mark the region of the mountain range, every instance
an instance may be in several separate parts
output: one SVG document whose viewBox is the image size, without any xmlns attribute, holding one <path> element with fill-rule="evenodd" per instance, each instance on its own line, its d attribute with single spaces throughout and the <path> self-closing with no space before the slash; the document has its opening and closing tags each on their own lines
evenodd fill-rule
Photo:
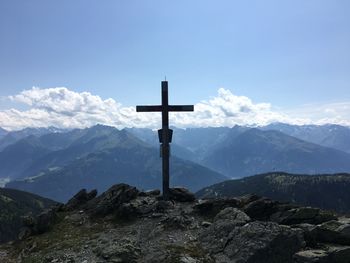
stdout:
<svg viewBox="0 0 350 263">
<path fill-rule="evenodd" d="M 57 128 L 53 127 L 49 127 L 47 128 L 26 128 L 21 130 L 9 132 L 1 128 L 0 133 L 0 151 L 1 151 L 8 146 L 24 138 L 32 135 L 37 137 L 45 134 L 54 133 L 59 133 L 67 131 L 64 129 Z"/>
<path fill-rule="evenodd" d="M 328 147 L 333 148 L 344 151 L 350 153 L 350 129 L 344 126 L 331 124 L 325 125 L 293 125 L 281 123 L 274 123 L 261 128 L 264 130 L 277 130 L 284 133 L 302 140 Z"/>
<path fill-rule="evenodd" d="M 129 183 L 142 189 L 161 188 L 161 162 L 159 156 L 159 144 L 156 131 L 148 129 L 130 128 L 119 130 L 115 128 L 101 125 L 84 129 L 64 130 L 53 128 L 28 128 L 21 131 L 7 132 L 0 140 L 0 174 L 0 180 L 11 179 L 7 187 L 22 189 L 60 201 L 64 201 L 81 188 L 96 188 L 103 192 L 110 184 L 121 182 Z M 171 146 L 172 157 L 171 162 L 171 184 L 189 187 L 193 191 L 230 178 L 239 178 L 256 174 L 274 171 L 282 171 L 292 173 L 310 174 L 350 172 L 350 154 L 345 151 L 350 129 L 342 126 L 296 126 L 278 123 L 269 126 L 254 128 L 235 126 L 231 128 L 224 127 L 216 128 L 194 128 L 182 129 L 174 128 L 173 142 Z M 310 137 L 321 143 L 305 141 Z"/>
<path fill-rule="evenodd" d="M 29 191 L 58 201 L 65 201 L 81 188 L 91 189 L 96 187 L 99 192 L 106 190 L 111 184 L 122 182 L 135 185 L 145 190 L 149 189 L 160 188 L 161 184 L 161 164 L 158 150 L 137 138 L 125 130 L 119 130 L 106 126 L 98 125 L 87 129 L 70 131 L 65 133 L 52 133 L 37 137 L 27 137 L 5 148 L 0 154 L 0 171 L 4 174 L 12 175 L 14 180 L 8 183 L 7 187 Z M 185 186 L 194 191 L 211 184 L 227 179 L 226 177 L 198 164 L 178 158 L 174 156 L 171 162 L 171 185 L 178 185 Z M 17 162 L 12 174 L 7 171 Z M 9 156 L 9 152 L 14 153 Z M 16 157 L 15 152 L 19 152 Z"/>
<path fill-rule="evenodd" d="M 240 134 L 227 137 L 217 148 L 213 150 L 205 157 L 201 163 L 227 176 L 235 178 L 273 171 L 283 171 L 293 173 L 316 174 L 321 173 L 350 172 L 350 154 L 334 149 L 325 147 L 304 141 L 277 131 L 264 131 L 257 129 L 250 129 Z"/>
<path fill-rule="evenodd" d="M 283 171 L 293 173 L 307 173 L 311 174 L 320 173 L 350 172 L 350 154 L 340 150 L 336 147 L 331 148 L 298 138 L 279 131 L 273 125 L 269 130 L 269 126 L 258 128 L 252 128 L 237 126 L 230 128 L 205 128 L 183 129 L 174 129 L 173 148 L 174 155 L 178 155 L 210 168 L 232 178 L 238 178 L 251 175 L 273 171 Z M 319 138 L 324 138 L 337 137 L 337 133 L 333 133 L 334 129 L 330 130 L 328 125 L 324 126 L 317 126 L 296 126 L 295 129 L 304 130 L 305 135 L 310 128 L 314 132 L 319 127 Z M 157 142 L 156 132 L 145 129 L 131 129 L 130 132 L 147 142 Z M 349 130 L 349 134 L 345 133 L 345 138 L 350 138 L 350 129 L 342 126 L 342 130 Z M 289 124 L 284 127 L 294 127 Z"/>
</svg>

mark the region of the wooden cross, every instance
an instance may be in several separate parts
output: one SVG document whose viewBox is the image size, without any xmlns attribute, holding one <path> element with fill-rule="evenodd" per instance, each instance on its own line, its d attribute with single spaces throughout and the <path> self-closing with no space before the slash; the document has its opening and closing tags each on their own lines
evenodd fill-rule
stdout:
<svg viewBox="0 0 350 263">
<path fill-rule="evenodd" d="M 162 103 L 161 105 L 147 106 L 136 106 L 136 112 L 162 112 L 162 129 L 158 130 L 159 136 L 159 140 L 161 144 L 162 167 L 163 187 L 163 198 L 168 201 L 169 198 L 169 168 L 170 146 L 172 134 L 172 130 L 169 129 L 169 112 L 171 111 L 173 112 L 194 111 L 194 105 L 168 105 L 168 81 L 161 81 L 161 89 Z"/>
</svg>

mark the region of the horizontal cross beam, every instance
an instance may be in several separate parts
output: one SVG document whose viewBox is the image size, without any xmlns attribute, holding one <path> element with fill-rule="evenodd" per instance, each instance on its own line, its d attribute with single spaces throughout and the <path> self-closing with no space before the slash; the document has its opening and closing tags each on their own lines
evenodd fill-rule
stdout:
<svg viewBox="0 0 350 263">
<path fill-rule="evenodd" d="M 168 111 L 176 111 L 180 112 L 187 111 L 194 111 L 194 106 L 192 105 L 169 105 L 168 107 Z"/>
<path fill-rule="evenodd" d="M 136 106 L 136 111 L 139 112 L 161 112 L 162 110 L 162 106 L 160 105 L 155 105 L 151 106 Z"/>
<path fill-rule="evenodd" d="M 146 106 L 148 105 L 144 105 L 140 106 L 136 106 L 136 111 L 139 112 L 162 112 L 163 110 L 168 111 L 182 112 L 187 111 L 194 111 L 194 106 L 192 105 L 170 105 L 166 106 L 158 105 L 152 105 Z"/>
</svg>

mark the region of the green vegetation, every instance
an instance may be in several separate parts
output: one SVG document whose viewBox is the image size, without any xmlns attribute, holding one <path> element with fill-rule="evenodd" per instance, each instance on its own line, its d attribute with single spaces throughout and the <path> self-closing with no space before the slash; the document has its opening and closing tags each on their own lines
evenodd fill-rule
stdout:
<svg viewBox="0 0 350 263">
<path fill-rule="evenodd" d="M 279 172 L 273 172 L 244 178 L 235 180 L 226 181 L 203 189 L 197 192 L 197 196 L 202 198 L 211 197 L 230 197 L 243 195 L 251 193 L 277 200 L 290 202 L 332 210 L 344 213 L 350 213 L 350 174 L 311 175 L 298 175 Z"/>
<path fill-rule="evenodd" d="M 22 225 L 22 221 L 21 217 L 27 214 L 32 214 L 34 215 L 40 213 L 44 209 L 57 203 L 48 199 L 43 198 L 36 195 L 24 192 L 17 190 L 4 188 L 0 188 L 0 242 L 5 242 L 11 240 L 16 239 L 19 230 Z"/>
</svg>

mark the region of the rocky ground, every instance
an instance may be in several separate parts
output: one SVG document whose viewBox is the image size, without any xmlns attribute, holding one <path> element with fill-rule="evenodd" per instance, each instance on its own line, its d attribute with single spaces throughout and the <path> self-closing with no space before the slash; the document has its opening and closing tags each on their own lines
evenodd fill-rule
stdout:
<svg viewBox="0 0 350 263">
<path fill-rule="evenodd" d="M 315 262 L 350 262 L 350 218 L 340 217 L 332 213 L 318 209 L 282 203 L 253 195 L 224 199 L 195 200 L 194 196 L 185 189 L 178 188 L 172 189 L 171 201 L 163 201 L 159 191 L 139 192 L 136 188 L 123 184 L 117 184 L 97 198 L 95 190 L 89 193 L 82 190 L 66 204 L 47 211 L 35 218 L 29 216 L 24 218 L 24 226 L 19 235 L 20 241 L 8 243 L 0 246 L 0 262 L 77 262 L 81 263 L 100 262 L 176 262 L 188 263 L 205 262 L 257 262 L 262 263 Z"/>
</svg>

